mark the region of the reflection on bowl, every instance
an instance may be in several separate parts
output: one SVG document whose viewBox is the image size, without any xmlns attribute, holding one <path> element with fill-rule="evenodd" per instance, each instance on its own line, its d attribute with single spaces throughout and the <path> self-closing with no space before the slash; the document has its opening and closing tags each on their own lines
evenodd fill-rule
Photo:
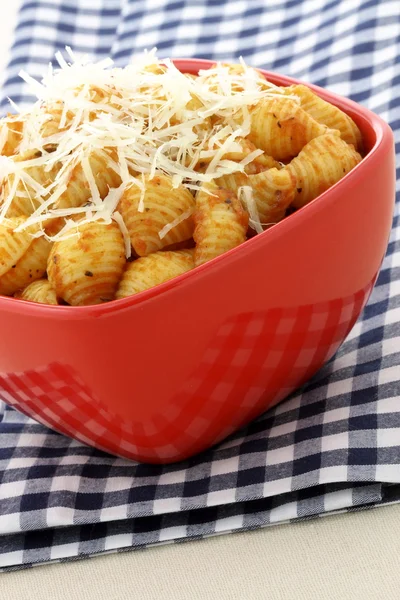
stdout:
<svg viewBox="0 0 400 600">
<path fill-rule="evenodd" d="M 182 454 L 194 453 L 202 447 L 204 437 L 211 444 L 218 442 L 263 410 L 269 389 L 277 390 L 276 395 L 270 399 L 270 406 L 274 405 L 312 375 L 316 367 L 329 360 L 351 328 L 366 300 L 372 287 L 372 282 L 368 287 L 345 299 L 286 309 L 276 308 L 265 312 L 243 313 L 223 323 L 212 338 L 199 363 L 175 396 L 147 421 L 124 420 L 123 416 L 101 402 L 71 367 L 55 362 L 43 368 L 0 376 L 0 393 L 6 402 L 47 426 L 104 450 L 131 458 L 139 457 L 151 461 L 170 461 Z M 226 423 L 226 428 L 220 429 L 220 422 Z"/>
<path fill-rule="evenodd" d="M 380 118 L 363 108 L 320 89 L 318 93 L 350 114 L 361 130 L 368 154 L 356 168 L 316 200 L 267 231 L 197 269 L 136 296 L 98 306 L 76 307 L 53 307 L 0 297 L 0 396 L 11 405 L 48 426 L 84 442 L 119 455 L 150 462 L 169 462 L 185 458 L 214 444 L 279 401 L 314 374 L 332 356 L 353 325 L 368 298 L 383 259 L 390 229 L 394 198 L 394 159 L 393 138 L 390 129 Z M 206 61 L 184 60 L 175 62 L 182 71 L 194 72 L 211 64 Z M 267 77 L 276 84 L 290 85 L 294 80 L 266 72 Z"/>
</svg>

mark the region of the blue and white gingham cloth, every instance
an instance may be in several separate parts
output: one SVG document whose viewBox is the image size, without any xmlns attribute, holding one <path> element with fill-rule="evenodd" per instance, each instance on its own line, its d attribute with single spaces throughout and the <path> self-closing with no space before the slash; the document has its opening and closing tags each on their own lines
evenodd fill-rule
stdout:
<svg viewBox="0 0 400 600">
<path fill-rule="evenodd" d="M 111 456 L 54 433 L 3 404 L 0 413 L 0 567 L 7 569 L 204 536 L 264 526 L 279 522 L 400 501 L 400 224 L 397 204 L 389 247 L 376 287 L 364 313 L 335 357 L 301 390 L 219 446 L 185 462 L 168 466 L 137 464 Z M 158 47 L 160 57 L 198 57 L 235 62 L 242 55 L 248 64 L 276 71 L 326 87 L 365 105 L 386 119 L 394 130 L 400 154 L 400 0 L 174 0 L 26 0 L 22 3 L 6 76 L 0 108 L 5 114 L 10 96 L 23 108 L 32 101 L 17 73 L 22 68 L 39 78 L 56 52 L 67 45 L 96 59 L 111 56 L 120 67 L 146 48 Z"/>
</svg>

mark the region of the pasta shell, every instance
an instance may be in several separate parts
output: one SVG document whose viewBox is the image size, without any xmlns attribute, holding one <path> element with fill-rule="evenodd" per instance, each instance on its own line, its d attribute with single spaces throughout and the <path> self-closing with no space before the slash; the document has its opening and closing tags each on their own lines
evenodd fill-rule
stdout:
<svg viewBox="0 0 400 600">
<path fill-rule="evenodd" d="M 221 156 L 221 160 L 229 160 L 237 162 L 240 162 L 245 159 L 258 148 L 249 140 L 244 138 L 236 138 L 235 142 L 240 146 L 241 150 L 228 151 Z M 245 173 L 258 173 L 268 168 L 275 167 L 280 168 L 280 163 L 272 157 L 265 154 L 262 154 L 253 159 L 253 161 L 245 166 Z M 200 172 L 205 172 L 213 157 L 209 156 L 201 157 L 195 168 Z M 211 149 L 215 151 L 215 147 Z"/>
<path fill-rule="evenodd" d="M 194 267 L 193 250 L 183 250 L 181 251 L 162 251 L 153 253 L 148 256 L 140 258 L 128 264 L 120 283 L 116 294 L 116 298 L 123 298 L 140 292 L 153 287 L 188 271 Z"/>
<path fill-rule="evenodd" d="M 255 158 L 252 162 L 245 166 L 244 172 L 249 175 L 253 175 L 267 170 L 273 168 L 280 170 L 283 166 L 271 156 L 264 153 Z"/>
<path fill-rule="evenodd" d="M 173 187 L 171 178 L 162 174 L 158 174 L 151 180 L 148 175 L 143 178 L 144 192 L 143 199 L 143 212 L 139 212 L 142 191 L 139 185 L 131 185 L 125 192 L 120 201 L 118 209 L 122 216 L 128 230 L 133 248 L 138 256 L 146 256 L 167 246 L 190 239 L 193 234 L 194 226 L 192 216 L 195 206 L 195 202 L 191 193 L 181 185 L 176 188 Z M 160 233 L 167 227 L 176 223 L 164 236 L 160 237 Z M 142 185 L 142 179 L 138 180 Z"/>
<path fill-rule="evenodd" d="M 193 237 L 196 243 L 194 254 L 195 267 L 218 256 L 239 245 L 245 241 L 248 225 L 248 214 L 243 209 L 235 194 L 231 191 L 219 188 L 214 184 L 207 184 L 198 191 L 196 198 L 196 210 L 194 215 L 195 227 Z"/>
<path fill-rule="evenodd" d="M 232 76 L 237 76 L 237 79 L 232 79 L 231 84 L 233 93 L 241 93 L 245 88 L 243 81 L 243 77 L 256 81 L 261 88 L 265 86 L 267 89 L 268 85 L 263 74 L 258 69 L 246 67 L 239 63 L 221 63 L 220 68 L 224 69 L 224 72 Z M 212 91 L 216 91 L 220 86 L 220 78 L 219 73 L 211 69 L 209 73 L 204 73 L 203 78 Z M 215 84 L 213 84 L 215 80 Z"/>
<path fill-rule="evenodd" d="M 31 282 L 43 277 L 46 271 L 47 260 L 51 247 L 51 243 L 47 241 L 44 237 L 34 238 L 30 235 L 30 242 L 28 245 L 25 238 L 26 232 L 16 233 L 11 234 L 8 231 L 7 239 L 14 239 L 14 244 L 18 239 L 19 245 L 19 251 L 14 257 L 15 262 L 4 274 L 0 276 L 0 294 L 12 296 L 16 291 L 23 289 Z M 25 237 L 20 237 L 23 233 Z"/>
<path fill-rule="evenodd" d="M 124 244 L 123 237 L 118 225 L 114 222 L 108 225 L 95 221 L 77 227 L 80 235 L 56 242 L 53 247 L 48 260 L 47 271 L 50 284 L 56 293 L 57 297 L 61 298 L 71 305 L 84 305 L 97 304 L 113 299 L 125 266 Z"/>
<path fill-rule="evenodd" d="M 284 96 L 263 99 L 251 110 L 251 130 L 248 137 L 254 144 L 279 161 L 286 161 L 297 155 L 306 143 L 327 131 L 327 126 L 320 124 L 314 119 L 295 101 Z"/>
<path fill-rule="evenodd" d="M 236 193 L 240 186 L 250 186 L 253 192 L 253 196 L 261 224 L 265 226 L 271 225 L 278 222 L 284 218 L 287 209 L 294 199 L 296 188 L 296 180 L 294 175 L 290 171 L 283 169 L 272 168 L 256 174 L 247 176 L 241 173 L 224 176 L 216 180 L 217 184 L 224 188 L 232 190 Z"/>
<path fill-rule="evenodd" d="M 4 183 L 0 201 L 0 205 L 7 200 L 10 194 L 15 190 L 10 206 L 6 214 L 8 218 L 23 216 L 28 216 L 32 214 L 48 196 L 45 189 L 41 196 L 38 191 L 38 186 L 45 188 L 52 184 L 59 168 L 58 164 L 49 168 L 47 165 L 41 165 L 26 167 L 16 174 L 10 174 Z M 15 155 L 12 159 L 15 163 L 19 163 L 32 160 L 41 156 L 41 151 L 29 151 L 25 153 Z M 14 180 L 18 176 L 18 183 Z"/>
<path fill-rule="evenodd" d="M 26 217 L 20 217 L 16 218 L 5 219 L 1 225 L 0 223 L 0 278 L 12 268 L 15 268 L 16 263 L 18 262 L 28 249 L 32 242 L 32 235 L 33 229 L 31 228 L 19 232 L 15 232 L 15 229 L 23 223 Z"/>
<path fill-rule="evenodd" d="M 333 134 L 326 134 L 309 142 L 295 159 L 284 168 L 296 178 L 296 188 L 293 205 L 296 209 L 303 206 L 318 196 L 342 178 L 361 161 L 361 156 L 355 151 L 354 147 L 349 145 L 341 138 Z"/>
<path fill-rule="evenodd" d="M 24 120 L 18 115 L 10 115 L 0 120 L 0 154 L 4 156 L 11 156 L 17 153 L 22 137 L 24 125 Z"/>
<path fill-rule="evenodd" d="M 110 188 L 118 187 L 121 183 L 121 179 L 118 173 L 110 167 L 109 163 L 117 158 L 115 151 L 106 148 L 104 149 L 96 149 L 92 151 L 88 158 L 88 164 L 101 198 L 104 199 L 107 195 Z M 66 191 L 61 195 L 54 206 L 56 209 L 63 208 L 77 207 L 81 206 L 91 199 L 92 193 L 81 162 L 73 166 L 69 172 Z"/>
<path fill-rule="evenodd" d="M 26 287 L 23 291 L 15 293 L 14 297 L 28 301 L 52 305 L 58 305 L 57 295 L 47 279 L 40 279 L 33 282 Z"/>
<path fill-rule="evenodd" d="M 301 101 L 301 107 L 319 123 L 323 124 L 332 129 L 339 130 L 342 138 L 346 142 L 353 145 L 359 151 L 362 147 L 362 138 L 361 133 L 354 121 L 345 113 L 337 107 L 321 98 L 305 85 L 294 85 L 284 89 L 290 93 L 299 97 Z"/>
</svg>

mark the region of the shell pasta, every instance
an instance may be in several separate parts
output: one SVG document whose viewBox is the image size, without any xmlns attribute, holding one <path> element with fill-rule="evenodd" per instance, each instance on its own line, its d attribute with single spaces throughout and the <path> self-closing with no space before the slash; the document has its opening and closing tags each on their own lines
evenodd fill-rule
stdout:
<svg viewBox="0 0 400 600">
<path fill-rule="evenodd" d="M 0 153 L 4 156 L 11 156 L 18 153 L 19 148 L 22 138 L 24 125 L 24 121 L 17 115 L 9 115 L 9 116 L 0 120 Z"/>
<path fill-rule="evenodd" d="M 28 301 L 32 302 L 39 303 L 54 305 L 58 305 L 58 300 L 55 291 L 51 286 L 50 282 L 46 279 L 40 279 L 30 284 L 23 290 L 15 293 L 14 297 Z"/>
<path fill-rule="evenodd" d="M 239 245 L 245 241 L 248 224 L 248 215 L 233 192 L 214 185 L 205 186 L 199 190 L 196 199 L 196 211 L 194 215 L 195 226 L 194 237 L 196 244 L 194 252 L 195 267 L 218 256 Z"/>
<path fill-rule="evenodd" d="M 72 166 L 68 174 L 68 183 L 64 192 L 57 200 L 55 204 L 55 208 L 62 209 L 80 207 L 92 198 L 92 186 L 94 185 L 98 194 L 100 199 L 104 199 L 107 195 L 110 188 L 118 187 L 121 183 L 121 179 L 117 172 L 110 167 L 110 163 L 113 158 L 113 152 L 106 148 L 93 150 L 83 163 L 79 162 Z"/>
<path fill-rule="evenodd" d="M 235 174 L 223 177 L 217 180 L 218 185 L 238 193 L 241 188 L 248 187 L 250 191 L 259 217 L 260 223 L 265 226 L 277 223 L 284 218 L 287 209 L 293 200 L 295 195 L 296 178 L 291 172 L 285 169 L 279 169 L 273 167 L 257 174 L 247 176 L 242 174 Z"/>
<path fill-rule="evenodd" d="M 255 106 L 251 113 L 251 125 L 250 138 L 254 144 L 279 161 L 284 161 L 295 157 L 306 143 L 318 136 L 326 133 L 328 127 L 319 123 L 295 101 L 289 98 L 283 97 L 274 99 L 270 98 L 264 100 Z"/>
<path fill-rule="evenodd" d="M 131 186 L 124 193 L 119 204 L 119 209 L 126 225 L 134 251 L 140 256 L 145 256 L 172 244 L 188 240 L 193 236 L 193 222 L 192 215 L 195 204 L 192 194 L 182 186 L 174 188 L 171 178 L 157 172 L 151 180 L 149 177 L 137 178 Z"/>
<path fill-rule="evenodd" d="M 23 289 L 33 281 L 42 277 L 46 274 L 47 259 L 51 249 L 51 245 L 44 237 L 36 239 L 31 237 L 31 243 L 24 254 L 21 257 L 4 275 L 0 277 L 0 294 L 7 295 L 12 295 L 17 291 Z"/>
<path fill-rule="evenodd" d="M 36 159 L 41 157 L 41 152 L 37 151 L 29 151 L 23 154 L 16 154 L 12 159 L 16 169 L 3 183 L 0 202 L 6 203 L 12 200 L 6 212 L 7 217 L 15 217 L 31 215 L 41 204 L 48 196 L 46 189 L 54 180 L 57 174 L 58 166 L 54 165 L 49 170 L 45 164 L 39 165 L 33 165 L 19 172 L 18 167 L 22 162 L 35 163 Z"/>
<path fill-rule="evenodd" d="M 361 133 L 357 126 L 351 118 L 337 107 L 325 101 L 314 93 L 311 89 L 304 85 L 296 85 L 287 87 L 288 93 L 292 93 L 299 97 L 301 102 L 301 107 L 319 123 L 327 126 L 331 129 L 338 130 L 343 140 L 349 144 L 352 144 L 357 150 L 361 150 L 362 144 Z"/>
<path fill-rule="evenodd" d="M 46 271 L 47 259 L 52 245 L 43 237 L 39 238 L 32 237 L 36 229 L 32 227 L 20 232 L 16 231 L 24 222 L 25 218 L 21 217 L 8 220 L 0 226 L 0 294 L 7 295 L 12 295 L 17 291 L 24 288 L 33 281 L 42 277 Z"/>
<path fill-rule="evenodd" d="M 183 250 L 181 251 L 173 251 L 155 252 L 145 257 L 142 257 L 133 262 L 129 263 L 122 277 L 116 294 L 116 298 L 123 298 L 143 291 L 169 280 L 190 270 L 194 267 L 193 250 Z"/>
<path fill-rule="evenodd" d="M 0 121 L 0 294 L 29 302 L 53 305 L 86 306 L 125 298 L 171 280 L 235 248 L 286 218 L 343 178 L 362 160 L 362 134 L 351 117 L 304 85 L 277 86 L 269 82 L 260 71 L 242 64 L 218 63 L 196 75 L 180 73 L 169 59 L 158 61 L 153 50 L 123 69 L 111 67 L 110 60 L 93 63 L 77 58 L 67 48 L 67 61 L 58 54 L 59 69 L 50 70 L 42 82 L 38 101 L 21 115 L 10 115 Z M 34 91 L 39 86 L 23 71 L 21 75 Z"/>
<path fill-rule="evenodd" d="M 47 271 L 50 284 L 58 296 L 71 305 L 81 305 L 96 304 L 114 299 L 115 293 L 123 272 L 125 263 L 123 237 L 117 224 L 104 225 L 100 223 L 89 223 L 78 227 L 78 235 L 55 243 L 48 258 Z"/>
<path fill-rule="evenodd" d="M 355 150 L 353 146 L 348 145 L 343 139 L 335 135 L 328 134 L 314 139 L 305 146 L 299 154 L 285 169 L 295 177 L 295 193 L 293 201 L 293 206 L 298 208 L 306 204 L 344 177 L 362 158 Z"/>
</svg>

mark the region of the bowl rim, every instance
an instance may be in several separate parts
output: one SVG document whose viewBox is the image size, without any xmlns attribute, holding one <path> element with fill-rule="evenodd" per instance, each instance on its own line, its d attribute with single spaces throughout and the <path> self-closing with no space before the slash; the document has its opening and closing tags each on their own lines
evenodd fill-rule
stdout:
<svg viewBox="0 0 400 600">
<path fill-rule="evenodd" d="M 36 316 L 45 316 L 49 318 L 80 320 L 90 317 L 97 318 L 128 309 L 134 306 L 151 300 L 189 281 L 192 277 L 211 270 L 217 266 L 220 261 L 235 260 L 240 253 L 247 250 L 250 244 L 254 250 L 259 243 L 264 244 L 267 236 L 271 241 L 278 235 L 282 235 L 282 229 L 290 229 L 299 225 L 299 221 L 307 220 L 324 207 L 335 189 L 343 184 L 352 182 L 359 173 L 384 146 L 393 145 L 393 133 L 389 125 L 380 117 L 370 110 L 351 100 L 314 84 L 275 72 L 256 67 L 267 79 L 282 85 L 303 84 L 316 92 L 320 97 L 337 106 L 346 113 L 350 112 L 362 120 L 367 121 L 375 133 L 375 142 L 373 146 L 357 165 L 338 182 L 309 203 L 288 217 L 279 222 L 269 229 L 247 240 L 242 244 L 211 260 L 187 272 L 154 287 L 125 298 L 113 300 L 104 304 L 81 306 L 46 305 L 6 296 L 0 295 L 0 309 L 6 310 L 10 312 Z M 209 69 L 219 61 L 196 58 L 175 58 L 171 60 L 179 70 L 185 72 L 196 72 L 203 69 Z"/>
</svg>

